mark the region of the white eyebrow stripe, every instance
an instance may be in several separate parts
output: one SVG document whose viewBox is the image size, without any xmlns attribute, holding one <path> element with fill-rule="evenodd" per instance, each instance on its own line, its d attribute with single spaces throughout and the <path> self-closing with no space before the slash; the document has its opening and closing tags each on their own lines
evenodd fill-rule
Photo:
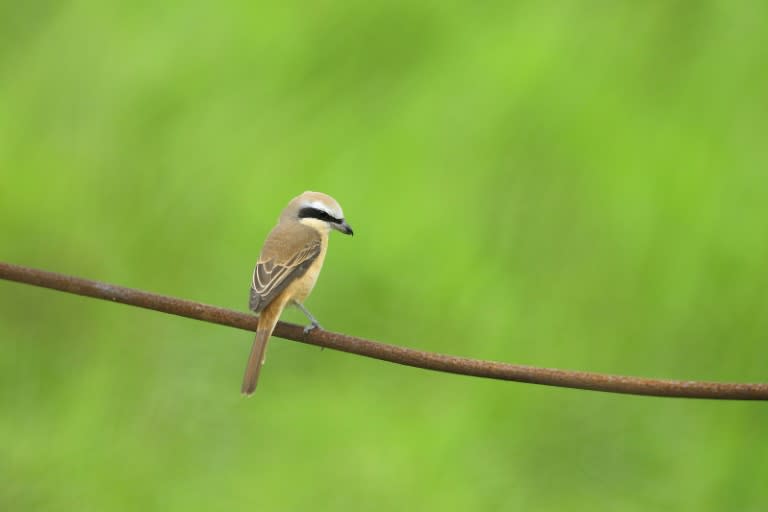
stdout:
<svg viewBox="0 0 768 512">
<path fill-rule="evenodd" d="M 316 200 L 306 204 L 307 206 L 323 211 L 328 214 L 334 217 L 337 217 L 337 214 L 331 211 L 327 204 Z M 338 214 L 338 218 L 343 218 L 343 213 L 339 208 Z"/>
</svg>

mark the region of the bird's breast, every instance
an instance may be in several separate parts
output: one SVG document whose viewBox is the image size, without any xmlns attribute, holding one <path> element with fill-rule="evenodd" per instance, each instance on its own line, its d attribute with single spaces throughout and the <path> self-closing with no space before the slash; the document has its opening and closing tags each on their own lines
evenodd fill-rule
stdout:
<svg viewBox="0 0 768 512">
<path fill-rule="evenodd" d="M 290 289 L 289 294 L 292 300 L 301 303 L 306 299 L 313 289 L 321 271 L 326 253 L 327 247 L 327 243 L 323 243 L 321 251 L 312 263 L 303 276 L 295 280 L 289 287 Z"/>
</svg>

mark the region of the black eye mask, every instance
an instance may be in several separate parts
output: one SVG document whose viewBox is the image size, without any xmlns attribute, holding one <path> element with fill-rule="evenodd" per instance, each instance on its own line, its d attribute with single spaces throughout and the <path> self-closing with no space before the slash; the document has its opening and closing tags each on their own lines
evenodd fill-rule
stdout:
<svg viewBox="0 0 768 512">
<path fill-rule="evenodd" d="M 331 223 L 337 224 L 341 224 L 343 221 L 343 219 L 338 219 L 334 217 L 328 213 L 322 210 L 316 208 L 310 207 L 304 207 L 299 211 L 298 216 L 300 218 L 313 218 L 317 219 Z"/>
</svg>

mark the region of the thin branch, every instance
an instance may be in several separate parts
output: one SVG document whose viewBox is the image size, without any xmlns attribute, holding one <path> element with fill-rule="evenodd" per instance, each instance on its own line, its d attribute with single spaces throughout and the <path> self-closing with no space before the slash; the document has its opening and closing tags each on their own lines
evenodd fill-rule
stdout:
<svg viewBox="0 0 768 512">
<path fill-rule="evenodd" d="M 535 367 L 472 359 L 410 349 L 317 329 L 305 334 L 301 326 L 279 322 L 273 334 L 283 338 L 413 367 L 472 376 L 561 387 L 629 394 L 674 397 L 743 400 L 768 400 L 768 383 L 730 383 L 695 381 L 662 380 Z M 256 331 L 257 316 L 223 308 L 95 281 L 0 262 L 0 278 L 62 291 L 121 303 L 247 330 Z"/>
</svg>

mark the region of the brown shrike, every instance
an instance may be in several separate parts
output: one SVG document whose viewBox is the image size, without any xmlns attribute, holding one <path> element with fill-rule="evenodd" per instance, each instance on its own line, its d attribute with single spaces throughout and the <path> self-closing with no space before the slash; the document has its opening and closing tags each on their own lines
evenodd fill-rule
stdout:
<svg viewBox="0 0 768 512">
<path fill-rule="evenodd" d="M 323 193 L 307 191 L 292 200 L 282 212 L 277 224 L 269 234 L 264 244 L 254 271 L 251 285 L 249 308 L 259 315 L 257 331 L 245 372 L 241 392 L 247 395 L 252 394 L 256 387 L 261 367 L 264 361 L 267 342 L 284 308 L 289 305 L 295 305 L 307 316 L 311 323 L 305 328 L 305 332 L 320 327 L 317 321 L 302 304 L 313 289 L 323 264 L 327 248 L 329 232 L 332 228 L 350 236 L 354 231 L 345 221 L 341 207 L 335 199 Z"/>
</svg>

